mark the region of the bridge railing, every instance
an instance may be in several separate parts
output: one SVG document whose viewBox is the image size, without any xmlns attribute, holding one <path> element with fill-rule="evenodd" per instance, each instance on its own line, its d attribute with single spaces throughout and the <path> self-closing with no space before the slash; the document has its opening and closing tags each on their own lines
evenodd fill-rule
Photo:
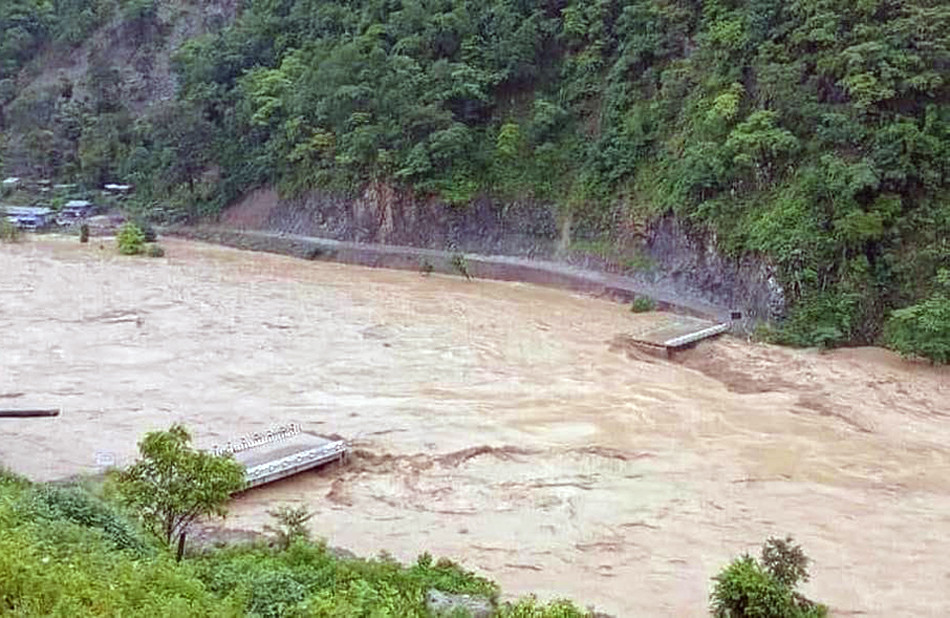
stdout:
<svg viewBox="0 0 950 618">
<path fill-rule="evenodd" d="M 216 455 L 233 454 L 260 447 L 281 442 L 301 434 L 301 427 L 298 423 L 292 422 L 284 425 L 276 425 L 264 432 L 257 432 L 246 434 L 234 440 L 229 440 L 224 446 L 212 445 L 211 452 Z"/>
</svg>

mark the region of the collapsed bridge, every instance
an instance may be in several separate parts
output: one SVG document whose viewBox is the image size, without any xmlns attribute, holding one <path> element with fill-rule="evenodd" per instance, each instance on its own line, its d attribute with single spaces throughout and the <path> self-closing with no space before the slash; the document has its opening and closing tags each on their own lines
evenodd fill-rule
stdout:
<svg viewBox="0 0 950 618">
<path fill-rule="evenodd" d="M 345 461 L 348 451 L 347 443 L 343 440 L 334 440 L 303 431 L 297 422 L 288 425 L 280 426 L 264 433 L 254 433 L 229 442 L 223 447 L 214 446 L 211 451 L 216 454 L 233 454 L 236 460 L 245 467 L 246 490 L 285 478 L 332 463 Z"/>
</svg>

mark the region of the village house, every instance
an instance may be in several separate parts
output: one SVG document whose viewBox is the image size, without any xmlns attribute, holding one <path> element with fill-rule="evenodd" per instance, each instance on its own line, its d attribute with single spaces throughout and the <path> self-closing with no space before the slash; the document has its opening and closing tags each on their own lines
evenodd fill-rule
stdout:
<svg viewBox="0 0 950 618">
<path fill-rule="evenodd" d="M 93 214 L 95 209 L 94 205 L 89 200 L 70 200 L 63 206 L 57 219 L 58 225 L 70 225 L 78 221 L 85 219 Z"/>
<path fill-rule="evenodd" d="M 44 228 L 53 223 L 53 212 L 50 208 L 42 207 L 8 206 L 0 206 L 0 211 L 3 211 L 7 220 L 21 229 L 28 230 L 35 230 Z"/>
</svg>

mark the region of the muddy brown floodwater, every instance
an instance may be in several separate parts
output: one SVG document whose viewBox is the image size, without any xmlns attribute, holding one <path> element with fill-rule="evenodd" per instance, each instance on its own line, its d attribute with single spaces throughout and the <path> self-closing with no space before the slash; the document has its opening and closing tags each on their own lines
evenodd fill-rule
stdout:
<svg viewBox="0 0 950 618">
<path fill-rule="evenodd" d="M 822 354 L 752 344 L 729 338 L 701 345 L 670 362 L 640 356 L 623 345 L 624 337 L 652 325 L 657 315 L 631 313 L 618 304 L 546 288 L 318 263 L 169 240 L 166 259 L 120 258 L 107 246 L 50 238 L 0 247 L 0 407 L 62 407 L 59 419 L 1 420 L 0 462 L 37 480 L 94 470 L 96 453 L 114 453 L 120 464 L 132 460 L 141 433 L 185 421 L 203 446 L 293 420 L 321 433 L 342 435 L 352 441 L 357 454 L 347 467 L 302 475 L 244 495 L 234 502 L 228 527 L 258 530 L 267 520 L 266 510 L 280 504 L 303 504 L 316 511 L 312 529 L 333 544 L 371 555 L 383 550 L 408 561 L 423 551 L 451 557 L 503 584 L 506 592 L 570 597 L 619 616 L 702 615 L 713 576 L 732 556 L 755 549 L 769 535 L 793 534 L 815 561 L 806 593 L 830 604 L 836 614 L 942 616 L 950 609 L 950 373 L 872 348 Z"/>
</svg>

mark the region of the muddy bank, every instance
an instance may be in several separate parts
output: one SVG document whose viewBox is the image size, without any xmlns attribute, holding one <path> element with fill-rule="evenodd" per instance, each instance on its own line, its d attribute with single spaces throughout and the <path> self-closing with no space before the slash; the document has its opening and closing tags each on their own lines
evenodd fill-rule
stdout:
<svg viewBox="0 0 950 618">
<path fill-rule="evenodd" d="M 564 214 L 552 206 L 530 202 L 498 203 L 481 197 L 463 208 L 420 198 L 383 183 L 368 184 L 359 195 L 349 198 L 317 191 L 292 199 L 283 199 L 270 188 L 255 190 L 223 213 L 219 225 L 232 229 L 265 231 L 359 243 L 511 257 L 557 263 L 580 270 L 626 276 L 641 288 L 661 291 L 664 298 L 681 298 L 684 304 L 696 303 L 744 313 L 744 327 L 751 328 L 753 322 L 780 318 L 785 313 L 785 294 L 771 266 L 752 255 L 736 260 L 718 253 L 714 234 L 687 228 L 668 216 L 646 224 L 634 222 L 619 210 L 608 217 L 609 221 L 585 219 L 580 215 Z"/>
<path fill-rule="evenodd" d="M 424 552 L 450 557 L 499 582 L 509 592 L 571 597 L 617 616 L 704 616 L 712 576 L 734 556 L 757 548 L 767 536 L 793 534 L 815 561 L 805 594 L 828 603 L 837 615 L 942 616 L 950 612 L 941 574 L 950 572 L 950 373 L 869 348 L 819 354 L 723 339 L 667 361 L 628 354 L 622 339 L 655 326 L 658 315 L 633 313 L 606 300 L 546 287 L 318 262 L 166 238 L 162 259 L 119 257 L 107 248 L 48 238 L 0 248 L 0 397 L 5 406 L 61 408 L 57 419 L 3 421 L 0 463 L 39 481 L 94 471 L 97 452 L 112 452 L 120 465 L 133 460 L 141 433 L 183 421 L 204 447 L 279 423 L 297 422 L 318 433 L 346 435 L 356 453 L 352 465 L 300 476 L 243 495 L 232 504 L 227 527 L 255 532 L 271 521 L 266 512 L 284 503 L 313 509 L 312 533 L 362 556 L 386 551 L 404 561 Z"/>
</svg>

